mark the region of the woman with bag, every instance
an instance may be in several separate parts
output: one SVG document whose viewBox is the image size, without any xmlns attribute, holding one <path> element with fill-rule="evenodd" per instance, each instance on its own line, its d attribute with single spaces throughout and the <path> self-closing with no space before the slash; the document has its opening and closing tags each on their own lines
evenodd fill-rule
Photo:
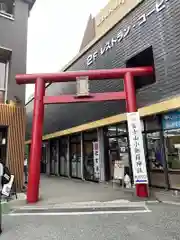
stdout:
<svg viewBox="0 0 180 240">
<path fill-rule="evenodd" d="M 4 170 L 3 164 L 0 162 L 0 235 L 2 232 L 2 214 L 1 203 L 2 189 L 3 185 L 2 181 Z"/>
</svg>

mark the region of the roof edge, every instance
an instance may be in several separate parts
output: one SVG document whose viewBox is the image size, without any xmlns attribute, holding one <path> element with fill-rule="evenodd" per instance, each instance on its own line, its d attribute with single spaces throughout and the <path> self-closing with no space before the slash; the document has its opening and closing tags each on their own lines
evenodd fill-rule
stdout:
<svg viewBox="0 0 180 240">
<path fill-rule="evenodd" d="M 116 124 L 122 122 L 127 121 L 126 113 L 120 113 L 122 114 L 115 115 L 87 123 L 83 124 L 67 129 L 47 134 L 43 136 L 43 140 L 47 140 L 58 137 L 66 136 L 71 134 L 89 130 L 105 126 Z M 180 108 L 180 96 L 175 96 L 177 97 L 167 99 L 150 105 L 139 108 L 138 111 L 139 112 L 141 117 L 151 116 L 152 115 L 165 113 L 171 110 L 175 110 Z M 30 144 L 32 140 L 28 140 L 24 142 L 26 143 L 24 144 Z"/>
<path fill-rule="evenodd" d="M 36 1 L 37 0 L 22 0 L 29 5 L 29 10 L 31 10 Z"/>
</svg>

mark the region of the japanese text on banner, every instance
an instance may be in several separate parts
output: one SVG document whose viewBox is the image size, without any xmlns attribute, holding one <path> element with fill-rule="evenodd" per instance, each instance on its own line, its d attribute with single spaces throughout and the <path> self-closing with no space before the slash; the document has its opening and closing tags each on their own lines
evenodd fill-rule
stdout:
<svg viewBox="0 0 180 240">
<path fill-rule="evenodd" d="M 144 152 L 143 140 L 142 136 L 141 125 L 139 114 L 138 112 L 133 112 L 135 113 L 128 113 L 127 115 L 128 125 L 130 144 L 131 154 L 131 158 L 133 170 L 134 182 L 135 184 L 142 183 L 148 183 L 147 173 L 145 157 Z"/>
</svg>

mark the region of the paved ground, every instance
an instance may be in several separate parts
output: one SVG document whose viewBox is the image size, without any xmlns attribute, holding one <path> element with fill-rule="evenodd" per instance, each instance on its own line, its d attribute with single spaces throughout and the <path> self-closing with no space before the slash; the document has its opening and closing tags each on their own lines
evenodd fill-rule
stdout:
<svg viewBox="0 0 180 240">
<path fill-rule="evenodd" d="M 125 199 L 131 201 L 135 199 L 133 191 L 126 191 L 122 190 L 119 186 L 110 184 L 101 184 L 89 182 L 84 182 L 80 180 L 69 179 L 67 178 L 53 177 L 41 176 L 40 193 L 40 197 L 41 201 L 36 204 L 40 206 L 45 205 L 52 205 L 59 204 L 76 202 L 99 201 L 111 201 L 119 199 Z M 20 201 L 13 201 L 13 206 L 24 205 L 26 204 L 25 200 Z"/>
<path fill-rule="evenodd" d="M 41 200 L 35 206 L 49 206 L 51 207 L 57 205 L 61 205 L 66 203 L 70 204 L 74 202 L 86 202 L 93 201 L 104 202 L 118 200 L 127 200 L 131 202 L 138 201 L 157 201 L 165 203 L 171 203 L 180 204 L 180 192 L 178 195 L 177 192 L 157 189 L 150 189 L 151 196 L 147 199 L 138 199 L 135 195 L 134 189 L 132 190 L 122 189 L 119 185 L 110 183 L 106 184 L 101 183 L 101 184 L 89 182 L 84 182 L 80 180 L 70 179 L 57 177 L 53 177 L 41 176 L 40 192 Z M 25 200 L 27 195 L 23 194 L 18 195 L 18 200 L 12 201 L 8 204 L 8 207 L 4 204 L 3 209 L 6 213 L 10 206 L 11 208 L 15 208 L 27 205 Z"/>
<path fill-rule="evenodd" d="M 61 240 L 59 239 L 68 240 L 92 239 L 105 240 L 137 240 L 141 239 L 152 240 L 180 240 L 180 210 L 178 206 L 161 204 L 148 205 L 148 208 L 152 210 L 152 212 L 136 213 L 100 214 L 92 215 L 52 216 L 4 216 L 3 221 L 3 234 L 0 238 L 3 240 L 11 239 L 16 240 L 28 240 L 37 239 L 39 240 L 44 239 Z"/>
<path fill-rule="evenodd" d="M 123 192 L 120 187 L 114 186 L 113 188 L 112 184 L 101 184 L 90 182 L 72 179 L 53 177 L 47 178 L 49 177 L 43 177 L 42 175 L 41 179 L 40 194 L 41 195 L 43 200 L 45 200 L 49 199 L 49 202 L 57 202 L 57 198 L 60 203 L 69 202 L 73 202 L 96 201 L 109 201 L 117 199 L 128 198 L 130 199 L 132 196 L 132 192 L 128 193 Z"/>
</svg>

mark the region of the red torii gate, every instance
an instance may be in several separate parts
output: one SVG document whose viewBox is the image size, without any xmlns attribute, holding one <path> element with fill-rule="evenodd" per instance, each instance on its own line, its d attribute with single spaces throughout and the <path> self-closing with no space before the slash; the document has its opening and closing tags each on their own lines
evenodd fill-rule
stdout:
<svg viewBox="0 0 180 240">
<path fill-rule="evenodd" d="M 153 75 L 153 67 L 139 67 L 137 68 L 123 68 L 103 70 L 92 70 L 86 71 L 68 72 L 64 72 L 49 74 L 34 74 L 16 75 L 16 84 L 35 84 L 34 105 L 33 114 L 32 137 L 30 155 L 29 177 L 27 195 L 27 203 L 34 203 L 38 201 L 39 193 L 40 169 L 41 152 L 42 140 L 42 135 L 44 115 L 44 105 L 47 104 L 73 103 L 88 102 L 107 101 L 122 100 L 126 100 L 126 104 L 127 112 L 137 112 L 136 96 L 134 82 L 134 76 Z M 86 77 L 90 80 L 120 79 L 124 78 L 124 91 L 122 92 L 91 93 L 87 96 L 78 97 L 75 95 L 47 96 L 45 96 L 45 83 L 66 82 L 71 82 L 75 81 L 80 77 Z M 140 197 L 148 197 L 148 188 L 147 184 L 142 183 L 136 185 L 136 195 Z"/>
</svg>

